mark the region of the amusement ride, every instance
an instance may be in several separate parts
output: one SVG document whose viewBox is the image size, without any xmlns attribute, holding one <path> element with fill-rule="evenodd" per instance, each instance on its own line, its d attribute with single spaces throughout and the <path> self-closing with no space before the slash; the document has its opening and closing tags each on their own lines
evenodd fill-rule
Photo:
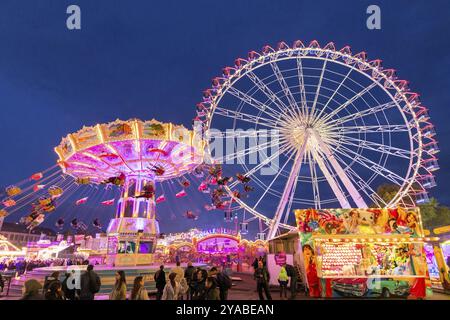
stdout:
<svg viewBox="0 0 450 320">
<path fill-rule="evenodd" d="M 252 197 L 237 197 L 235 191 L 239 184 L 238 180 L 229 183 L 224 188 L 233 200 L 233 208 L 252 214 L 242 224 L 255 220 L 264 221 L 268 240 L 284 231 L 295 230 L 292 215 L 293 208 L 326 208 L 411 207 L 428 201 L 427 189 L 436 185 L 433 172 L 439 168 L 435 154 L 439 151 L 435 137 L 435 132 L 426 108 L 420 102 L 419 95 L 409 89 L 408 82 L 397 77 L 395 70 L 382 67 L 381 59 L 370 60 L 365 52 L 354 54 L 348 45 L 338 51 L 332 42 L 322 47 L 315 40 L 306 45 L 298 39 L 291 46 L 281 41 L 276 48 L 264 46 L 261 52 L 251 51 L 246 58 L 238 58 L 232 66 L 224 68 L 222 75 L 212 80 L 212 87 L 204 92 L 202 101 L 197 106 L 197 118 L 206 132 L 211 129 L 232 129 L 225 139 L 258 139 L 264 142 L 249 144 L 226 155 L 224 161 L 236 160 L 235 165 L 224 165 L 224 171 L 233 170 L 240 164 L 243 177 L 251 180 L 255 189 Z M 393 199 L 385 200 L 376 191 L 382 184 L 392 184 L 398 187 Z M 277 168 L 272 175 L 264 174 L 262 169 L 275 163 Z M 251 164 L 247 159 L 257 155 L 259 159 Z"/>
</svg>

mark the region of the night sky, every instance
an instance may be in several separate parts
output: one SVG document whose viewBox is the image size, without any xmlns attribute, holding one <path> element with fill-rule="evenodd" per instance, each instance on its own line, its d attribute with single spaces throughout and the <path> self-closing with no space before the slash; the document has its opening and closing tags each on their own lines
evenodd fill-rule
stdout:
<svg viewBox="0 0 450 320">
<path fill-rule="evenodd" d="M 210 79 L 221 74 L 223 66 L 232 65 L 235 57 L 244 56 L 251 50 L 260 50 L 264 44 L 274 45 L 282 40 L 290 44 L 298 38 L 307 43 L 316 38 L 323 45 L 330 41 L 335 42 L 337 49 L 350 44 L 353 52 L 366 51 L 370 59 L 381 58 L 384 66 L 396 69 L 400 78 L 410 81 L 410 88 L 420 93 L 422 103 L 430 109 L 431 121 L 435 124 L 441 152 L 438 156 L 441 169 L 437 173 L 437 186 L 431 192 L 441 203 L 450 204 L 450 155 L 448 114 L 450 79 L 450 36 L 450 1 L 273 1 L 128 1 L 110 0 L 82 1 L 42 0 L 38 1 L 2 0 L 0 4 L 0 127 L 3 136 L 0 140 L 0 169 L 0 187 L 12 184 L 53 165 L 56 159 L 53 149 L 67 133 L 74 132 L 86 125 L 127 118 L 156 119 L 190 126 L 195 113 L 195 104 L 201 100 L 202 91 L 210 86 Z M 194 226 L 223 226 L 223 213 L 205 213 L 196 221 L 186 221 L 178 211 L 178 219 L 161 222 L 166 231 L 181 231 Z M 71 31 L 66 28 L 66 7 L 71 4 L 80 5 L 82 14 L 82 30 Z M 371 4 L 379 4 L 382 12 L 382 30 L 368 30 L 366 26 L 366 7 Z M 184 210 L 179 202 L 171 209 L 164 210 Z"/>
</svg>

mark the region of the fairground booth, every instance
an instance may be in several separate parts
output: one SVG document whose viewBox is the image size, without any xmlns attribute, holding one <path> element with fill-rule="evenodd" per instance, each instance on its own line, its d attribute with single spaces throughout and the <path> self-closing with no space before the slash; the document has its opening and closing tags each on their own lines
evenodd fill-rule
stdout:
<svg viewBox="0 0 450 320">
<path fill-rule="evenodd" d="M 426 235 L 431 239 L 425 245 L 425 250 L 428 267 L 431 281 L 433 289 L 442 290 L 446 292 L 450 292 L 450 272 L 449 268 L 450 260 L 450 225 L 436 228 L 434 228 L 431 233 L 429 230 L 424 230 Z"/>
<path fill-rule="evenodd" d="M 310 297 L 393 297 L 424 298 L 430 285 L 424 249 L 425 242 L 431 240 L 424 237 L 419 210 L 415 209 L 318 209 L 296 210 L 295 214 L 301 242 L 306 275 Z"/>
<path fill-rule="evenodd" d="M 25 257 L 26 253 L 26 248 L 19 249 L 19 248 L 8 241 L 8 239 L 0 234 L 0 263 L 5 263 L 11 260 L 23 259 Z"/>
<path fill-rule="evenodd" d="M 240 233 L 230 229 L 222 228 L 214 228 L 207 230 L 192 229 L 186 232 L 165 235 L 163 239 L 158 240 L 155 259 L 161 262 L 172 263 L 177 261 L 184 262 L 192 261 L 190 262 L 209 263 L 219 265 L 225 265 L 233 269 L 239 270 L 250 270 L 254 258 L 265 255 L 268 250 L 266 241 L 259 240 L 253 241 L 242 239 Z"/>
</svg>

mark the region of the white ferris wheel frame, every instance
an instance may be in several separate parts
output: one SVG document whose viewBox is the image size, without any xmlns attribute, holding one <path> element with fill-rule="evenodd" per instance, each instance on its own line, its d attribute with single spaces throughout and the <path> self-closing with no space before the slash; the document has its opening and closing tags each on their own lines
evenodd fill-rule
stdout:
<svg viewBox="0 0 450 320">
<path fill-rule="evenodd" d="M 420 104 L 417 94 L 409 91 L 406 81 L 398 80 L 392 69 L 382 69 L 380 60 L 368 61 L 364 51 L 353 56 L 348 46 L 337 52 L 333 43 L 329 43 L 322 49 L 316 40 L 306 46 L 300 41 L 296 41 L 291 49 L 285 42 L 279 43 L 276 50 L 269 46 L 265 46 L 262 53 L 250 52 L 248 59 L 237 59 L 234 67 L 225 67 L 223 77 L 215 78 L 213 82 L 213 88 L 206 91 L 202 103 L 206 111 L 204 123 L 204 130 L 211 128 L 213 117 L 217 110 L 221 100 L 229 90 L 241 95 L 239 99 L 253 106 L 262 112 L 266 112 L 269 107 L 255 104 L 251 97 L 233 87 L 235 83 L 245 76 L 251 78 L 254 70 L 270 64 L 290 104 L 293 97 L 276 63 L 284 60 L 297 59 L 297 66 L 304 59 L 312 59 L 324 61 L 311 113 L 313 117 L 325 69 L 328 62 L 336 63 L 349 68 L 349 72 L 328 100 L 330 102 L 350 73 L 354 71 L 371 81 L 370 85 L 324 117 L 330 119 L 341 110 L 360 97 L 374 86 L 381 88 L 395 105 L 389 107 L 397 107 L 406 125 L 410 142 L 409 159 L 409 167 L 404 179 L 399 176 L 394 178 L 403 180 L 398 193 L 385 207 L 394 207 L 412 195 L 425 192 L 425 187 L 420 183 L 421 170 L 425 169 L 425 176 L 432 175 L 431 171 L 424 167 L 424 153 L 435 159 L 434 153 L 423 151 L 424 137 L 421 126 L 423 122 L 419 115 L 425 108 Z M 350 204 L 324 162 L 322 157 L 326 156 L 332 167 L 357 206 L 363 208 L 368 206 L 343 169 L 336 160 L 332 152 L 314 130 L 306 129 L 308 133 L 303 145 L 295 152 L 295 160 L 279 203 L 274 217 L 270 218 L 259 212 L 234 195 L 231 186 L 224 186 L 231 198 L 243 208 L 268 225 L 268 239 L 273 238 L 280 228 L 295 230 L 293 226 L 281 222 L 281 218 L 285 211 L 287 205 L 290 211 L 289 197 L 297 184 L 298 175 L 305 155 L 305 147 L 308 140 L 312 141 L 321 148 L 311 149 L 311 154 L 318 165 L 342 207 L 349 208 Z M 302 109 L 306 103 L 304 79 L 300 77 L 299 69 L 299 81 Z M 395 175 L 366 158 L 364 164 L 382 172 Z M 269 97 L 274 92 L 265 93 L 264 88 L 258 87 L 273 101 L 277 99 L 283 103 L 276 95 Z M 244 114 L 257 123 L 259 117 Z M 289 106 L 285 111 L 285 116 L 290 116 Z M 321 108 L 319 115 L 326 109 L 326 105 Z M 233 118 L 233 111 L 227 110 L 230 114 Z M 371 146 L 381 148 L 380 144 Z M 254 83 L 260 79 L 256 76 Z M 409 120 L 406 114 L 411 115 Z M 383 107 L 379 105 L 372 108 Z"/>
</svg>

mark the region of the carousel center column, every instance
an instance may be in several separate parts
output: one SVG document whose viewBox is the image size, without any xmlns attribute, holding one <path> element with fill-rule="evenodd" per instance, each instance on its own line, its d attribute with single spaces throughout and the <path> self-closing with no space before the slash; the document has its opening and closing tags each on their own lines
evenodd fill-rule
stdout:
<svg viewBox="0 0 450 320">
<path fill-rule="evenodd" d="M 157 237 L 159 233 L 159 225 L 156 219 L 155 182 L 153 177 L 145 175 L 131 175 L 126 177 L 123 187 L 121 197 L 118 203 L 115 219 L 112 219 L 108 228 L 108 263 L 119 266 L 136 265 L 147 265 L 153 263 L 153 256 L 156 246 Z"/>
</svg>

